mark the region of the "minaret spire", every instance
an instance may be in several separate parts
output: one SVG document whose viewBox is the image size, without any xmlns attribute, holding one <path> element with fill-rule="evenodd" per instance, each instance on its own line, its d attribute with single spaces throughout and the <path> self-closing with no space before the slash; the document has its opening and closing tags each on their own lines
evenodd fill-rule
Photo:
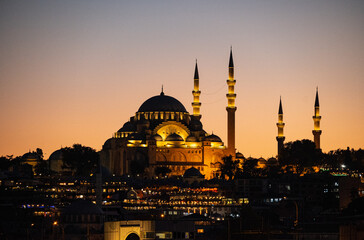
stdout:
<svg viewBox="0 0 364 240">
<path fill-rule="evenodd" d="M 229 79 L 234 79 L 234 67 L 233 58 L 232 51 L 232 47 L 231 45 L 230 51 L 229 66 Z"/>
<path fill-rule="evenodd" d="M 318 91 L 318 87 L 316 87 L 316 93 L 315 104 L 315 108 L 318 107 L 319 107 L 319 100 Z"/>
<path fill-rule="evenodd" d="M 195 69 L 194 78 L 195 80 L 199 80 L 199 75 L 198 71 L 197 58 L 196 60 Z"/>
<path fill-rule="evenodd" d="M 232 47 L 231 46 L 230 51 L 229 65 L 228 67 L 229 71 L 227 83 L 228 87 L 228 94 L 226 94 L 227 100 L 228 100 L 228 104 L 226 108 L 227 112 L 227 121 L 228 127 L 227 125 L 228 135 L 228 144 L 227 148 L 228 152 L 228 155 L 232 155 L 235 159 L 235 114 L 237 107 L 236 109 L 235 103 L 236 95 L 234 91 L 234 88 L 236 81 L 234 78 L 234 67 L 232 51 Z"/>
<path fill-rule="evenodd" d="M 193 100 L 192 104 L 193 110 L 193 116 L 197 118 L 197 119 L 201 119 L 200 109 L 201 105 L 200 99 L 199 99 L 201 92 L 199 89 L 199 75 L 198 71 L 197 58 L 196 60 L 194 78 L 194 88 L 192 92 L 193 96 Z"/>
<path fill-rule="evenodd" d="M 279 160 L 284 146 L 284 139 L 285 141 L 284 130 L 283 132 L 285 124 L 283 121 L 283 111 L 281 97 L 280 98 L 278 114 L 278 123 L 277 121 L 278 134 L 276 138 L 276 139 L 278 143 L 278 158 Z"/>
<path fill-rule="evenodd" d="M 314 136 L 314 141 L 316 148 L 317 149 L 321 149 L 320 146 L 320 136 L 322 132 L 320 129 L 320 122 L 321 118 L 320 113 L 319 99 L 318 90 L 318 86 L 316 89 L 316 95 L 314 109 L 314 114 L 313 118 L 314 122 L 314 129 L 312 132 Z"/>
</svg>

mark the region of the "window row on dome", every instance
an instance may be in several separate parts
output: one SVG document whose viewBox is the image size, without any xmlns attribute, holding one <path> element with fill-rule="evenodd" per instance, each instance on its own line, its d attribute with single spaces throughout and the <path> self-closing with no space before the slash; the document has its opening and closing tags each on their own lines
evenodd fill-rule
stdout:
<svg viewBox="0 0 364 240">
<path fill-rule="evenodd" d="M 129 136 L 129 135 L 133 133 L 134 132 L 118 132 L 114 133 L 114 138 L 125 138 Z"/>
<path fill-rule="evenodd" d="M 187 120 L 188 118 L 188 113 L 180 112 L 137 112 L 135 117 L 136 117 L 137 120 L 145 119 L 148 120 L 174 120 L 178 121 Z"/>
</svg>

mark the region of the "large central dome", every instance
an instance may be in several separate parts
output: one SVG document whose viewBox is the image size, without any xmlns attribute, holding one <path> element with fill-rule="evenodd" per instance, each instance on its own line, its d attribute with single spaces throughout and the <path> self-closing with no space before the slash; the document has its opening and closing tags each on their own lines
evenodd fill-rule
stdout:
<svg viewBox="0 0 364 240">
<path fill-rule="evenodd" d="M 139 112 L 157 112 L 155 111 L 162 112 L 187 112 L 183 104 L 176 99 L 170 96 L 166 96 L 162 91 L 161 94 L 157 96 L 152 97 L 145 101 L 140 107 L 138 111 Z"/>
</svg>

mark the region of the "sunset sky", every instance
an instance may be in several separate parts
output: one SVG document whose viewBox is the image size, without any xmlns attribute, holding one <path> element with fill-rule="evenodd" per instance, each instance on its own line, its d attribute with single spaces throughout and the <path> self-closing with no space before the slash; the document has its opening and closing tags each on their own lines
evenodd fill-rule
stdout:
<svg viewBox="0 0 364 240">
<path fill-rule="evenodd" d="M 195 59 L 199 62 L 202 119 L 205 131 L 219 135 L 226 144 L 226 98 L 229 49 L 232 44 L 234 57 L 237 99 L 236 126 L 236 147 L 247 157 L 269 157 L 277 155 L 276 128 L 279 99 L 282 95 L 286 142 L 301 139 L 312 139 L 315 90 L 318 85 L 321 110 L 321 146 L 324 152 L 348 146 L 355 149 L 364 147 L 364 1 L 320 0 L 246 0 L 226 1 L 208 0 L 160 1 L 156 0 L 124 1 L 64 0 L 60 1 L 38 0 L 1 0 L 0 8 L 0 155 L 20 155 L 30 150 L 42 147 L 46 158 L 56 149 L 78 143 L 100 150 L 105 141 L 131 117 L 145 100 L 160 93 L 163 83 L 165 94 L 178 98 L 191 114 L 193 80 Z"/>
</svg>

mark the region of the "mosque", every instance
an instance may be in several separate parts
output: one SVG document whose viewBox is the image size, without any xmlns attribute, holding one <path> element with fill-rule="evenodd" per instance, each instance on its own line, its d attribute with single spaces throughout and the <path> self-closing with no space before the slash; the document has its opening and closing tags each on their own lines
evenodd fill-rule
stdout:
<svg viewBox="0 0 364 240">
<path fill-rule="evenodd" d="M 229 73 L 227 82 L 228 92 L 226 95 L 228 102 L 226 110 L 228 119 L 227 125 L 228 139 L 227 147 L 222 141 L 221 138 L 213 134 L 208 134 L 203 128 L 200 111 L 201 104 L 200 100 L 199 77 L 197 62 L 195 68 L 194 79 L 193 100 L 192 104 L 193 110 L 192 114 L 188 113 L 183 104 L 175 98 L 168 96 L 162 91 L 160 95 L 154 96 L 148 99 L 143 103 L 135 114 L 109 139 L 103 145 L 100 155 L 102 165 L 109 169 L 111 173 L 119 175 L 129 173 L 142 168 L 147 175 L 151 176 L 155 176 L 155 170 L 159 167 L 165 167 L 171 170 L 170 175 L 183 175 L 187 169 L 194 167 L 198 170 L 208 179 L 215 177 L 219 171 L 219 167 L 222 157 L 230 155 L 236 158 L 235 141 L 235 113 L 236 109 L 235 102 L 236 95 L 234 91 L 234 86 L 236 82 L 234 78 L 234 68 L 232 52 L 230 50 L 229 69 Z"/>
<path fill-rule="evenodd" d="M 243 158 L 242 154 L 236 153 L 235 144 L 235 113 L 237 109 L 235 105 L 236 95 L 234 91 L 235 82 L 233 56 L 231 49 L 229 61 L 227 85 L 228 89 L 227 98 L 227 146 L 222 142 L 221 138 L 213 134 L 208 134 L 203 128 L 200 111 L 201 104 L 200 100 L 199 77 L 197 62 L 195 68 L 194 79 L 193 100 L 192 104 L 193 114 L 188 113 L 183 104 L 175 98 L 168 96 L 163 92 L 146 100 L 137 111 L 113 136 L 105 142 L 100 153 L 101 163 L 113 174 L 119 175 L 140 172 L 144 172 L 150 177 L 155 176 L 157 167 L 171 170 L 170 175 L 184 175 L 185 171 L 191 168 L 197 169 L 207 180 L 216 177 L 219 173 L 220 164 L 222 157 L 230 155 L 234 158 Z M 313 135 L 316 148 L 320 150 L 320 137 L 321 133 L 320 126 L 318 91 L 316 91 L 315 107 L 313 119 L 314 123 Z M 278 158 L 283 148 L 285 138 L 283 132 L 284 125 L 282 103 L 280 99 L 278 115 L 278 134 L 276 139 L 278 144 Z"/>
<path fill-rule="evenodd" d="M 229 59 L 227 84 L 228 90 L 227 95 L 227 146 L 222 142 L 221 138 L 213 134 L 208 134 L 203 128 L 200 111 L 201 104 L 200 100 L 199 77 L 197 62 L 195 67 L 192 109 L 192 114 L 188 113 L 183 104 L 172 96 L 168 96 L 163 92 L 146 100 L 139 108 L 135 115 L 107 140 L 99 153 L 101 163 L 111 174 L 120 175 L 134 173 L 144 173 L 150 177 L 156 176 L 161 170 L 170 171 L 169 176 L 185 176 L 186 170 L 192 169 L 186 173 L 200 173 L 191 177 L 210 179 L 218 176 L 223 156 L 231 156 L 235 159 L 244 160 L 244 156 L 235 150 L 235 113 L 237 109 L 235 103 L 236 95 L 234 89 L 235 85 L 233 56 L 231 50 Z M 277 165 L 285 142 L 282 102 L 280 98 L 277 123 L 278 133 L 276 138 L 278 147 L 277 155 L 278 159 L 272 158 Z M 320 114 L 319 97 L 317 88 L 314 109 L 314 127 L 313 132 L 316 149 L 320 149 L 320 122 L 321 118 Z M 52 172 L 63 173 L 63 148 L 51 153 L 49 160 L 49 165 Z M 261 157 L 257 167 L 265 168 L 268 162 Z M 32 165 L 31 158 L 28 162 Z"/>
</svg>

